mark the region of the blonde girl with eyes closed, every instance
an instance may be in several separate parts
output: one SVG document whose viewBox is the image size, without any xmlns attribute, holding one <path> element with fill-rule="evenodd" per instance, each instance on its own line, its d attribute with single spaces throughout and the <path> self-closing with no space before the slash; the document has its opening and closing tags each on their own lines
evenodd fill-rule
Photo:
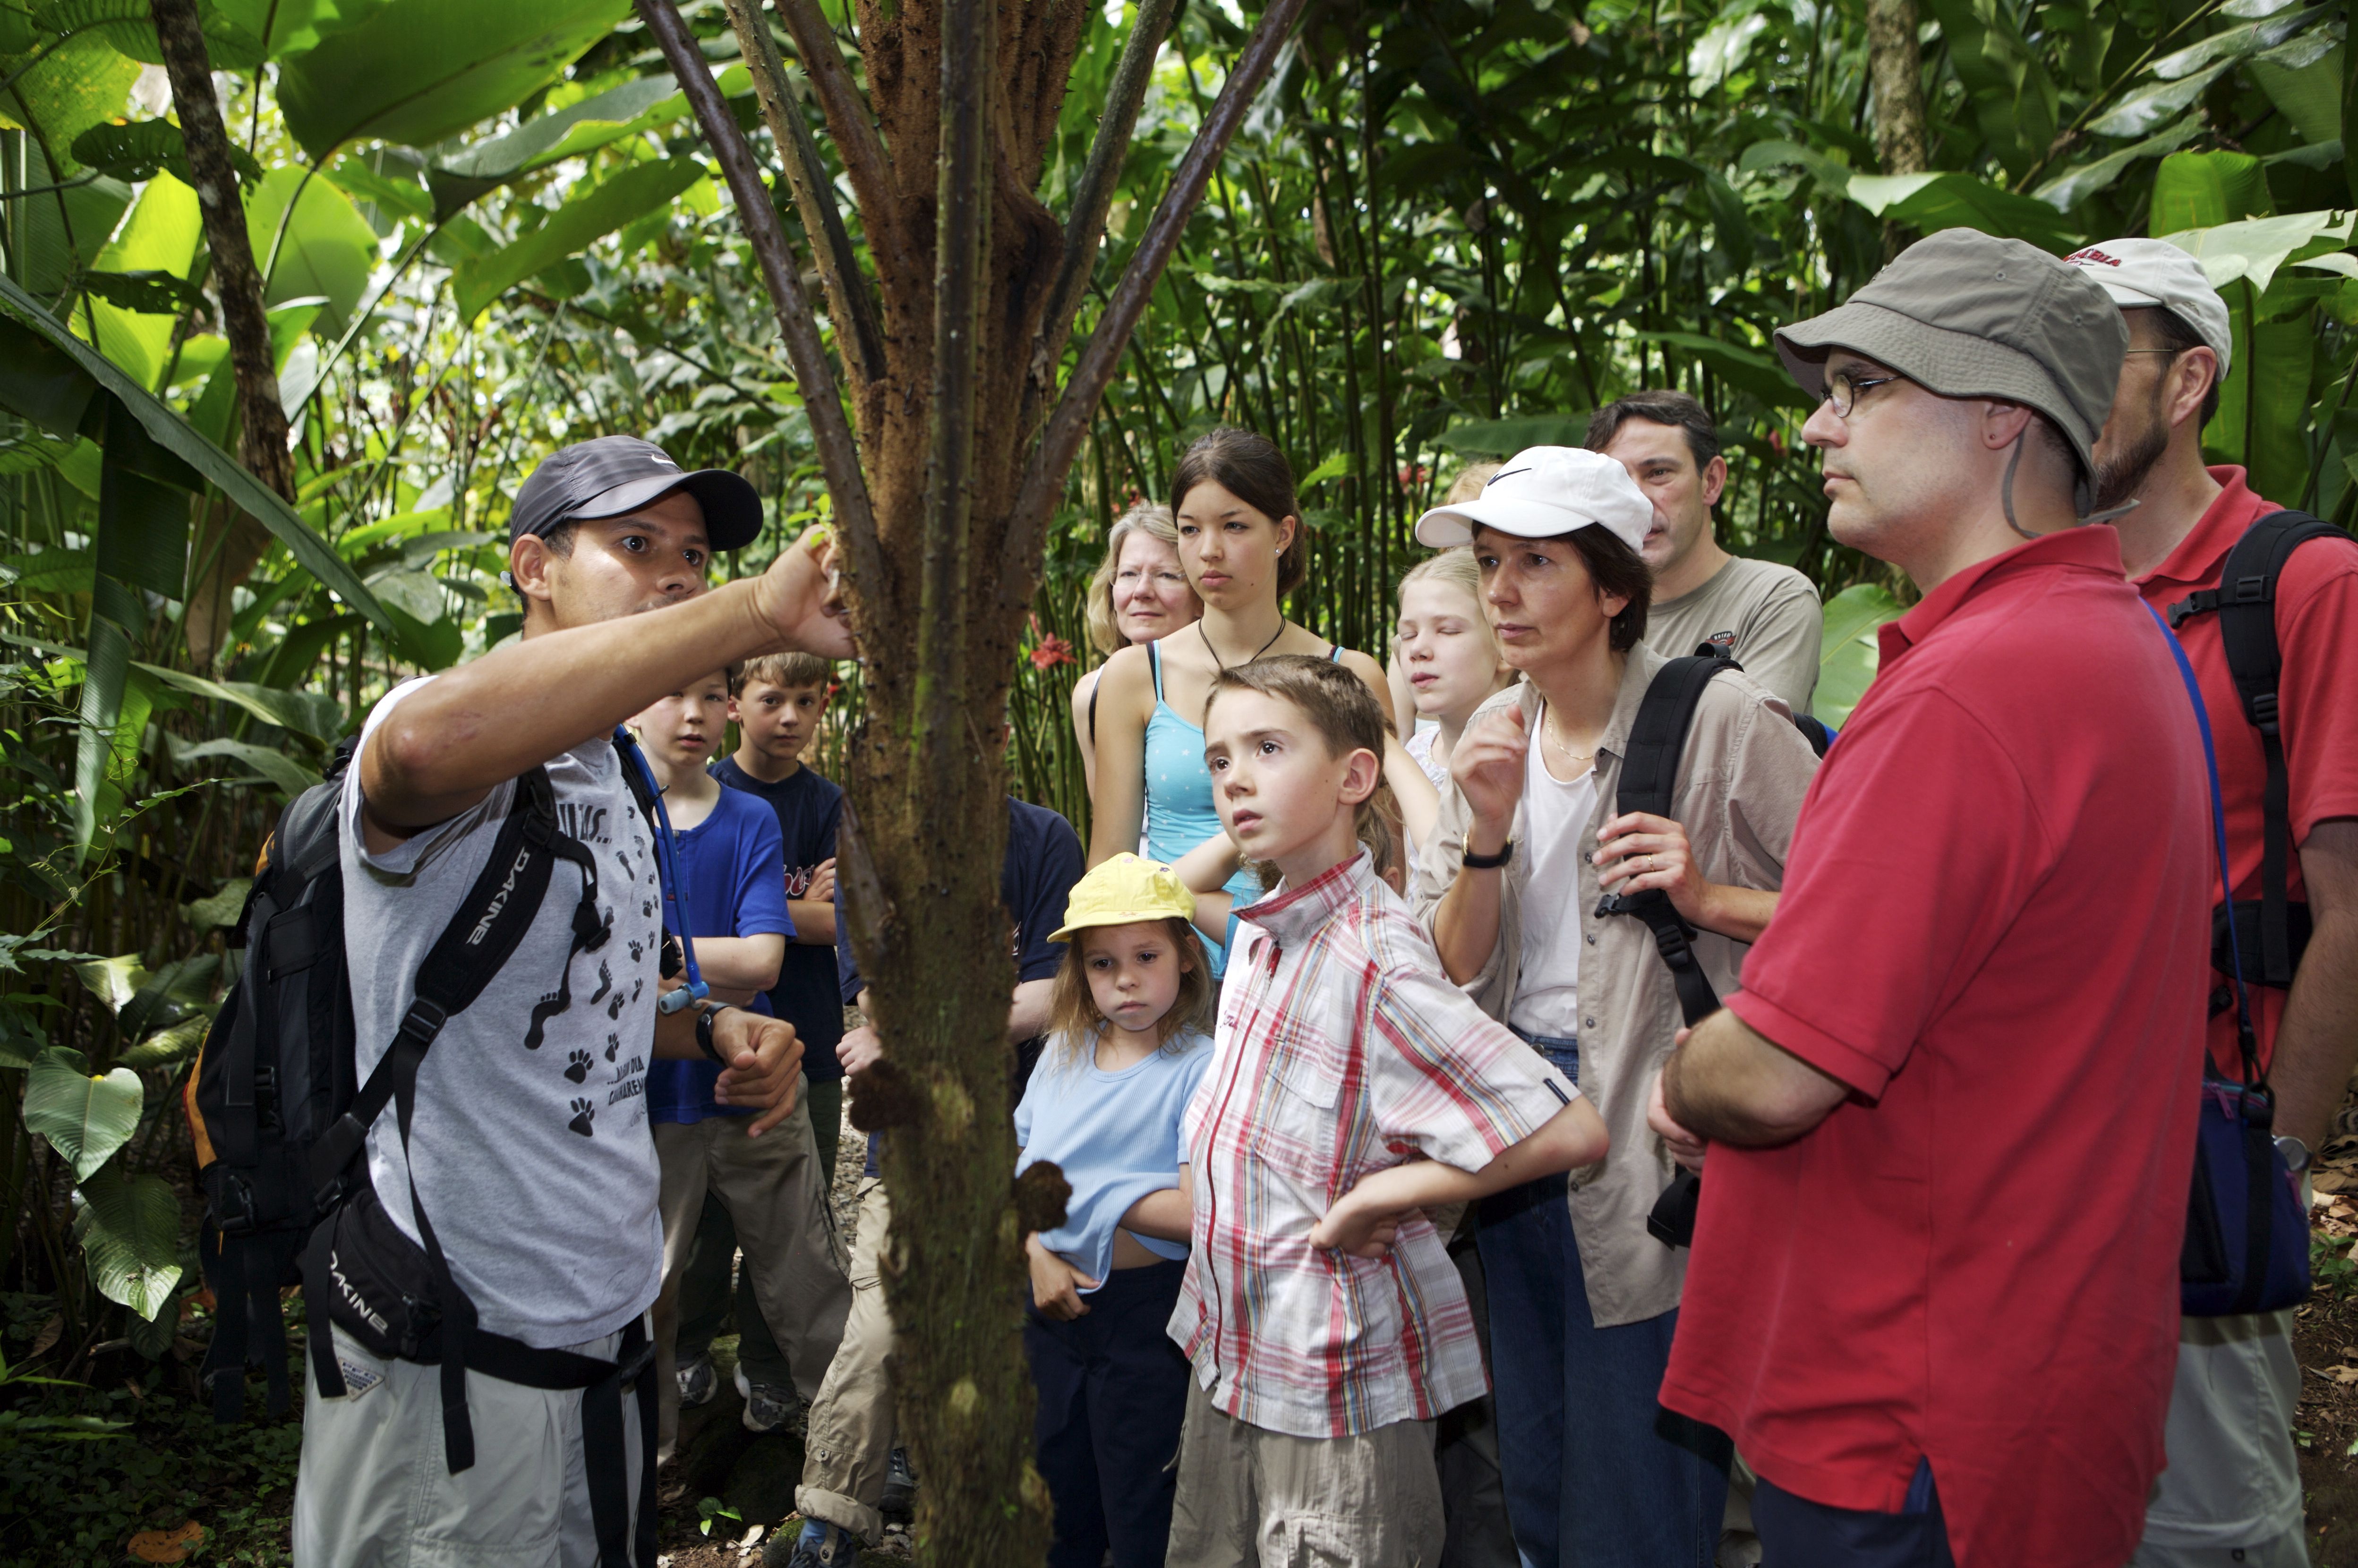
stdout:
<svg viewBox="0 0 2358 1568">
<path fill-rule="evenodd" d="M 1177 530 L 1168 507 L 1141 501 L 1133 504 L 1108 531 L 1105 556 L 1087 589 L 1087 614 L 1090 642 L 1102 656 L 1163 638 L 1190 625 L 1203 614 L 1203 607 L 1179 562 Z M 1072 714 L 1089 789 L 1094 793 L 1096 770 L 1095 737 L 1098 692 L 1103 665 L 1078 678 L 1072 693 Z"/>
<path fill-rule="evenodd" d="M 1199 438 L 1181 459 L 1172 481 L 1181 565 L 1205 609 L 1201 618 L 1176 636 L 1115 653 L 1098 681 L 1091 864 L 1137 848 L 1142 827 L 1152 858 L 1168 864 L 1224 834 L 1214 803 L 1200 719 L 1218 671 L 1277 654 L 1332 659 L 1365 681 L 1390 722 L 1390 705 L 1381 665 L 1364 654 L 1340 648 L 1285 618 L 1280 601 L 1307 576 L 1307 547 L 1292 469 L 1274 444 L 1250 432 L 1222 427 Z M 1433 786 L 1396 741 L 1389 742 L 1385 770 L 1412 838 L 1423 838 L 1439 803 Z M 1260 895 L 1258 876 L 1239 870 L 1228 885 L 1241 903 Z M 1225 950 L 1208 943 L 1215 974 L 1225 968 Z"/>
</svg>

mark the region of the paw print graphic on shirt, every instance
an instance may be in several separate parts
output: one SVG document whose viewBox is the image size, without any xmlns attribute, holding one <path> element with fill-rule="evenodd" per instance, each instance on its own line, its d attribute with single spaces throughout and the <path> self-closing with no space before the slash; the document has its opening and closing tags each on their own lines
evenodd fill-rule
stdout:
<svg viewBox="0 0 2358 1568">
<path fill-rule="evenodd" d="M 642 900 L 642 913 L 643 918 L 652 918 L 654 914 L 654 901 L 650 898 Z"/>
<path fill-rule="evenodd" d="M 634 1003 L 639 998 L 642 993 L 644 986 L 644 979 L 635 979 L 630 996 L 630 1000 Z"/>
<path fill-rule="evenodd" d="M 644 954 L 644 944 L 638 940 L 631 940 L 628 945 L 632 960 L 635 964 L 643 962 Z"/>
<path fill-rule="evenodd" d="M 595 1113 L 595 1107 L 591 1099 L 576 1098 L 570 1101 L 575 1114 L 568 1124 L 568 1130 L 585 1137 L 592 1136 L 592 1122 Z"/>
<path fill-rule="evenodd" d="M 608 1005 L 607 1010 L 610 1021 L 618 1019 L 620 1011 L 627 1003 L 630 999 L 617 989 Z"/>
<path fill-rule="evenodd" d="M 589 1051 L 575 1048 L 569 1054 L 568 1065 L 563 1075 L 577 1085 L 585 1080 L 592 1064 L 592 1057 Z"/>
</svg>

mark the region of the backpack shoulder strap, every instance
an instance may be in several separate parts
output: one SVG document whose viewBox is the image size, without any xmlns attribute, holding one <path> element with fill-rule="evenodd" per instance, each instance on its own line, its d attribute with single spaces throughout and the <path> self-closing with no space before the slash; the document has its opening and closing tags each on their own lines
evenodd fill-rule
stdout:
<svg viewBox="0 0 2358 1568">
<path fill-rule="evenodd" d="M 1650 683 L 1633 722 L 1616 796 L 1617 812 L 1671 816 L 1683 748 L 1696 707 L 1711 679 L 1723 671 L 1741 668 L 1725 654 L 1700 653 L 1669 661 Z M 1671 975 L 1685 1022 L 1692 1025 L 1719 1008 L 1718 997 L 1693 951 L 1693 930 L 1660 889 L 1649 889 L 1633 895 L 1609 894 L 1597 905 L 1596 915 L 1628 914 L 1645 921 Z"/>
<path fill-rule="evenodd" d="M 2266 767 L 2263 803 L 2263 858 L 2259 941 L 2262 983 L 2288 988 L 2296 968 L 2290 927 L 2288 884 L 2290 856 L 2288 780 L 2278 703 L 2283 655 L 2275 623 L 2276 591 L 2283 567 L 2294 549 L 2311 539 L 2331 536 L 2351 539 L 2344 531 L 2309 514 L 2286 509 L 2256 519 L 2230 549 L 2218 588 L 2200 590 L 2169 606 L 2169 623 L 2174 631 L 2192 615 L 2217 612 L 2225 658 L 2246 720 L 2260 732 Z M 2223 889 L 2232 921 L 2233 888 Z"/>
</svg>

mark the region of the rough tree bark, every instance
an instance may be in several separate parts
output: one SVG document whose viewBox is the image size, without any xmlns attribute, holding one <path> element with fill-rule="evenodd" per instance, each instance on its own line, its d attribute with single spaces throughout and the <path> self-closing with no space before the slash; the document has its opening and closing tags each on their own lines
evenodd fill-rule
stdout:
<svg viewBox="0 0 2358 1568">
<path fill-rule="evenodd" d="M 1927 168 L 1926 135 L 1918 13 L 1915 0 L 1866 0 L 1866 23 L 1877 150 L 1882 173 L 1892 175 L 1922 172 Z"/>
<path fill-rule="evenodd" d="M 718 157 L 776 309 L 843 538 L 853 625 L 866 656 L 867 725 L 850 750 L 842 869 L 849 934 L 872 992 L 888 1060 L 853 1091 L 863 1124 L 893 1129 L 883 1158 L 896 1213 L 883 1275 L 899 1337 L 896 1379 L 900 1422 L 923 1476 L 917 1532 L 921 1558 L 962 1568 L 1038 1563 L 1048 1535 L 1049 1499 L 1029 1460 L 1031 1397 L 1020 1342 L 1021 1267 L 1005 1020 L 1014 971 L 998 883 L 1005 837 L 1005 716 L 1022 629 L 1039 581 L 1046 530 L 1098 401 L 1206 182 L 1300 13 L 1303 0 L 1271 0 L 1060 391 L 1056 375 L 1101 243 L 1104 220 L 1173 5 L 1143 0 L 1069 216 L 1061 222 L 1036 194 L 1076 55 L 1100 7 L 1087 0 L 858 0 L 858 69 L 814 0 L 775 0 L 774 9 L 857 202 L 874 284 L 856 266 L 778 48 L 756 0 L 727 2 L 807 235 L 841 366 L 827 358 L 769 189 L 673 0 L 635 0 Z"/>
<path fill-rule="evenodd" d="M 149 0 L 200 210 L 237 396 L 240 461 L 259 479 L 290 503 L 296 497 L 287 421 L 282 406 L 265 304 L 265 291 L 250 243 L 239 183 L 214 88 L 196 0 Z M 243 580 L 268 548 L 271 537 L 257 521 L 229 506 L 206 505 L 191 552 L 191 571 L 199 577 L 189 588 L 183 625 L 189 651 L 199 668 L 211 667 L 227 631 L 230 590 Z"/>
</svg>

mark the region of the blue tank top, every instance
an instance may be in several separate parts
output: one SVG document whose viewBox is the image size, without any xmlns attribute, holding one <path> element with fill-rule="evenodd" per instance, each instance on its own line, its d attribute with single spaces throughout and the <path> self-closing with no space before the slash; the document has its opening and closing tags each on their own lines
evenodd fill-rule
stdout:
<svg viewBox="0 0 2358 1568">
<path fill-rule="evenodd" d="M 1225 831 L 1217 810 L 1212 781 L 1204 759 L 1205 738 L 1202 727 L 1185 720 L 1165 700 L 1157 643 L 1149 643 L 1148 649 L 1156 698 L 1145 732 L 1145 810 L 1148 853 L 1153 859 L 1169 864 Z M 1258 872 L 1244 867 L 1224 885 L 1240 906 L 1261 896 Z M 1207 938 L 1205 943 L 1215 979 L 1225 974 L 1225 946 Z M 1340 646 L 1331 649 L 1329 658 L 1339 662 Z"/>
</svg>

